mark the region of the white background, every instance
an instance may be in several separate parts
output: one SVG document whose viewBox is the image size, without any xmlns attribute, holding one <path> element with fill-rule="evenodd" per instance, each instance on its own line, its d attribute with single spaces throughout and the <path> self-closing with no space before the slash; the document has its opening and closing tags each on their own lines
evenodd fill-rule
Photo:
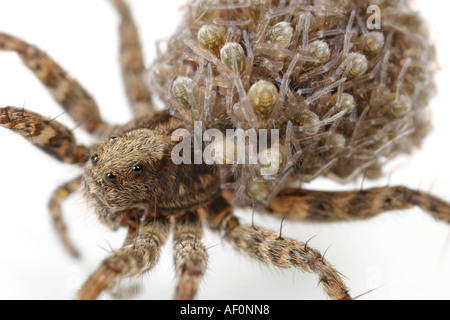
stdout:
<svg viewBox="0 0 450 320">
<path fill-rule="evenodd" d="M 0 129 L 0 299 L 69 299 L 107 253 L 108 247 L 119 248 L 124 232 L 113 233 L 101 227 L 78 194 L 65 203 L 64 210 L 71 237 L 83 255 L 79 260 L 70 258 L 64 251 L 53 231 L 46 203 L 56 186 L 78 175 L 78 169 L 58 162 L 33 147 L 22 138 Z M 325 224 L 285 222 L 284 234 L 303 241 L 317 235 L 309 244 L 323 252 L 331 245 L 326 257 L 348 278 L 347 282 L 354 296 L 378 288 L 361 299 L 450 299 L 450 225 L 435 220 L 419 210 L 409 210 L 379 216 L 368 221 Z M 112 122 L 123 122 L 131 117 L 122 88 L 118 59 L 117 16 L 106 0 L 39 0 L 0 0 L 0 31 L 16 35 L 45 50 L 88 89 L 100 106 L 103 117 Z M 364 182 L 364 187 L 400 184 L 429 191 L 450 201 L 449 139 L 450 135 L 450 92 L 448 88 L 450 73 L 449 2 L 417 0 L 417 5 L 433 26 L 433 41 L 437 41 L 442 70 L 438 77 L 440 94 L 432 103 L 434 132 L 425 140 L 423 148 L 389 166 L 385 177 L 375 182 Z M 197 297 L 202 299 L 324 299 L 315 276 L 296 271 L 282 271 L 267 267 L 237 254 L 218 237 L 207 232 L 203 241 L 209 249 L 209 267 Z M 31 72 L 26 68 L 14 53 L 0 52 L 0 106 L 22 106 L 50 117 L 61 116 L 62 111 Z M 154 42 L 173 33 L 180 18 L 179 7 L 183 1 L 177 0 L 164 1 L 130 0 L 139 27 L 148 64 L 155 56 Z M 138 299 L 170 299 L 175 286 L 170 242 L 163 249 L 163 255 L 157 267 L 142 279 L 143 289 Z M 343 187 L 320 179 L 311 187 L 326 189 L 360 188 L 360 182 Z M 278 231 L 280 221 L 263 215 L 256 215 L 256 222 Z M 73 129 L 74 124 L 65 114 L 57 119 Z M 75 133 L 81 142 L 87 143 L 89 139 L 79 128 Z M 250 212 L 238 212 L 243 222 L 250 222 Z"/>
</svg>

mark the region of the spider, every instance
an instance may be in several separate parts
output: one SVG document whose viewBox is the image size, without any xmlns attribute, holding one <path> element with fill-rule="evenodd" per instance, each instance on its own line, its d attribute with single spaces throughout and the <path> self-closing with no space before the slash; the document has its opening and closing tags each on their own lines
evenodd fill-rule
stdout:
<svg viewBox="0 0 450 320">
<path fill-rule="evenodd" d="M 277 235 L 278 238 L 279 234 L 279 231 L 278 230 L 273 233 Z M 285 223 L 286 225 L 282 228 L 286 229 L 288 228 L 287 223 L 286 221 Z M 283 236 L 286 232 L 287 231 L 283 231 Z M 294 234 L 296 233 L 293 233 L 291 230 L 290 234 Z M 94 154 L 88 154 L 91 156 Z M 286 238 L 288 238 L 287 235 Z M 248 218 L 247 220 L 249 220 Z"/>
</svg>

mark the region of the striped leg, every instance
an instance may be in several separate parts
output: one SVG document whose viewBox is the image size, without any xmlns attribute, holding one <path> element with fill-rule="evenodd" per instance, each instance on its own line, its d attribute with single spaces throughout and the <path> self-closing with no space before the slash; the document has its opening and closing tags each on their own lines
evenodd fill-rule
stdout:
<svg viewBox="0 0 450 320">
<path fill-rule="evenodd" d="M 49 209 L 53 219 L 54 227 L 59 237 L 67 251 L 74 257 L 78 257 L 79 255 L 78 251 L 76 250 L 67 236 L 67 229 L 62 217 L 61 205 L 64 200 L 80 187 L 81 175 L 73 180 L 59 187 L 54 193 L 49 203 Z"/>
<path fill-rule="evenodd" d="M 61 124 L 55 121 L 30 111 L 13 107 L 8 107 L 4 108 L 0 108 L 0 126 L 8 129 L 23 136 L 36 146 L 60 161 L 72 164 L 79 164 L 85 161 L 87 150 L 84 146 L 78 146 L 71 131 Z"/>
<path fill-rule="evenodd" d="M 121 65 L 124 84 L 126 93 L 136 118 L 140 118 L 154 114 L 156 112 L 152 103 L 150 91 L 148 90 L 143 78 L 145 70 L 141 46 L 139 41 L 138 32 L 129 9 L 125 2 L 121 0 L 112 0 L 113 3 L 119 14 L 121 19 L 120 32 L 120 43 Z"/>
<path fill-rule="evenodd" d="M 105 290 L 110 295 L 115 299 L 119 299 L 121 300 L 125 299 L 129 299 L 135 296 L 140 290 L 140 286 L 137 279 L 128 279 L 127 283 L 123 283 L 122 278 L 115 278 L 108 286 Z M 133 243 L 138 235 L 138 232 L 136 223 L 129 223 L 127 235 L 124 242 L 122 246 L 124 247 Z"/>
<path fill-rule="evenodd" d="M 29 67 L 48 89 L 52 95 L 63 107 L 74 120 L 79 125 L 88 132 L 102 135 L 104 131 L 111 130 L 101 119 L 97 105 L 93 99 L 78 82 L 69 75 L 53 60 L 47 55 L 35 46 L 31 45 L 20 39 L 0 32 L 0 50 L 14 51 L 17 52 L 25 64 Z"/>
<path fill-rule="evenodd" d="M 259 226 L 245 225 L 240 225 L 238 219 L 232 214 L 232 209 L 226 201 L 222 198 L 218 198 L 200 210 L 205 216 L 211 228 L 223 232 L 226 240 L 231 243 L 236 250 L 246 255 L 262 262 L 268 264 L 284 269 L 289 268 L 297 268 L 304 271 L 316 274 L 320 284 L 329 298 L 336 300 L 347 300 L 351 299 L 348 289 L 337 271 L 318 251 L 299 241 L 285 237 L 281 237 L 278 233 Z"/>
<path fill-rule="evenodd" d="M 430 214 L 436 218 L 450 223 L 450 203 L 444 201 L 427 193 L 402 187 L 382 187 L 358 191 L 334 192 L 313 191 L 298 189 L 291 189 L 283 190 L 270 204 L 267 209 L 269 213 L 281 216 L 285 216 L 289 219 L 296 220 L 326 221 L 351 220 L 359 220 L 369 218 L 384 212 L 394 210 L 406 209 L 417 206 Z"/>
<path fill-rule="evenodd" d="M 206 270 L 207 260 L 207 255 L 206 248 L 199 241 L 201 234 L 200 220 L 196 212 L 183 212 L 176 215 L 175 220 L 174 236 L 175 240 L 174 249 L 174 256 L 175 268 L 178 279 L 178 284 L 174 295 L 174 299 L 179 300 L 190 300 L 194 299 L 198 289 L 199 284 Z"/>
<path fill-rule="evenodd" d="M 166 217 L 159 217 L 154 220 L 144 223 L 140 228 L 139 233 L 136 237 L 133 242 L 110 254 L 84 284 L 77 294 L 76 299 L 83 300 L 90 300 L 97 299 L 101 292 L 114 284 L 118 279 L 123 278 L 137 277 L 150 270 L 155 266 L 159 258 L 160 252 L 160 247 L 165 241 L 169 232 L 169 225 Z"/>
</svg>

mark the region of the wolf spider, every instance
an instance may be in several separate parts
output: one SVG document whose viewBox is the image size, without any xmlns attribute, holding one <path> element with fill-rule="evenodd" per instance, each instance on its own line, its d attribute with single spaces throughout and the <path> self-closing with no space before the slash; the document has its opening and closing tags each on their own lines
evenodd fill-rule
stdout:
<svg viewBox="0 0 450 320">
<path fill-rule="evenodd" d="M 147 271 L 156 263 L 155 256 L 160 242 L 167 237 L 169 223 L 174 229 L 175 255 L 185 253 L 185 268 L 177 268 L 177 279 L 178 283 L 175 298 L 193 298 L 200 280 L 205 270 L 207 251 L 200 241 L 201 233 L 199 215 L 203 217 L 208 227 L 219 232 L 238 249 L 263 262 L 282 268 L 294 267 L 315 273 L 319 278 L 319 283 L 330 298 L 351 298 L 347 288 L 339 274 L 318 251 L 301 242 L 288 238 L 285 231 L 272 231 L 252 224 L 240 225 L 237 219 L 231 214 L 231 209 L 225 200 L 218 197 L 210 201 L 209 186 L 198 185 L 204 198 L 198 200 L 199 192 L 193 195 L 196 204 L 181 212 L 173 213 L 167 222 L 167 213 L 157 214 L 163 210 L 162 204 L 154 202 L 151 198 L 147 199 L 148 208 L 123 212 L 120 219 L 112 219 L 111 214 L 100 204 L 105 211 L 96 211 L 103 221 L 113 227 L 120 225 L 129 228 L 124 247 L 111 254 L 93 274 L 78 293 L 77 298 L 96 298 L 102 290 L 115 290 L 116 280 L 123 276 L 135 276 Z M 98 153 L 96 145 L 89 147 L 77 146 L 70 130 L 56 121 L 33 113 L 22 108 L 1 108 L 1 125 L 17 124 L 12 130 L 20 134 L 51 155 L 64 162 L 82 164 L 86 163 L 88 170 L 92 169 L 94 154 Z M 121 134 L 127 126 L 117 127 L 111 126 L 92 116 L 98 112 L 93 100 L 81 87 L 73 88 L 80 85 L 66 75 L 55 72 L 56 78 L 51 80 L 45 75 L 40 77 L 46 86 L 53 89 L 54 96 L 81 127 L 97 136 L 99 141 L 106 140 L 113 135 L 119 136 L 101 145 L 100 149 L 106 153 L 102 148 L 123 138 Z M 450 217 L 450 210 L 448 204 L 425 193 L 401 188 L 385 187 L 373 190 L 371 197 L 375 204 L 379 197 L 385 197 L 385 194 L 412 195 L 395 204 L 396 196 L 393 205 L 382 210 L 390 210 L 407 208 L 414 204 L 421 206 L 438 218 L 448 221 Z M 72 255 L 78 255 L 67 236 L 64 224 L 61 219 L 60 205 L 62 200 L 78 187 L 79 179 L 75 179 L 70 183 L 63 186 L 56 191 L 50 206 L 56 229 L 65 246 Z M 11 50 L 20 54 L 26 63 L 43 52 L 33 46 L 34 50 L 29 58 L 25 49 L 33 47 L 17 38 L 0 33 L 0 47 L 4 50 Z M 154 112 L 149 96 L 142 100 L 137 99 L 140 94 L 147 95 L 142 88 L 142 92 L 128 92 L 129 99 L 133 102 L 139 100 L 139 107 L 147 104 L 149 112 Z M 40 70 L 47 70 L 51 73 L 59 68 L 48 56 L 41 60 Z M 359 191 L 343 194 L 335 193 L 327 195 L 352 198 L 367 197 L 367 193 Z M 64 141 L 50 146 L 46 137 L 45 141 L 40 140 L 47 129 L 51 131 L 50 136 Z M 67 84 L 71 101 L 64 101 L 57 89 Z M 145 126 L 159 125 L 149 116 L 139 114 L 138 119 L 147 119 Z M 358 218 L 365 218 L 381 212 L 377 208 L 370 207 L 364 216 Z M 83 107 L 76 110 L 70 108 L 70 102 L 78 102 L 83 99 Z M 133 258 L 138 254 L 149 259 L 143 264 L 134 264 L 138 259 Z M 323 197 L 325 194 L 304 190 L 300 190 L 313 197 Z M 285 249 L 291 261 L 278 259 Z M 161 117 L 163 131 L 167 128 L 166 121 L 176 121 Z M 267 256 L 261 256 L 259 250 L 272 253 Z M 239 241 L 241 235 L 250 240 L 246 242 Z M 220 216 L 221 211 L 227 213 L 227 220 Z M 305 265 L 301 258 L 310 255 Z M 295 212 L 286 216 L 295 220 Z M 139 108 L 135 108 L 136 115 L 143 111 Z M 125 74 L 125 84 L 131 82 Z M 139 68 L 130 78 L 143 70 Z M 205 204 L 197 208 L 199 201 Z M 296 201 L 295 195 L 288 200 Z M 173 199 L 169 199 L 166 203 L 171 204 Z M 132 255 L 122 255 L 127 251 Z M 280 212 L 282 218 L 286 212 Z M 253 245 L 254 250 L 247 250 Z M 302 257 L 295 262 L 297 256 Z M 275 253 L 270 252 L 271 246 Z M 169 210 L 179 210 L 176 207 Z M 276 200 L 273 208 L 277 207 Z M 131 127 L 136 128 L 134 122 Z M 195 177 L 187 174 L 191 178 Z"/>
</svg>

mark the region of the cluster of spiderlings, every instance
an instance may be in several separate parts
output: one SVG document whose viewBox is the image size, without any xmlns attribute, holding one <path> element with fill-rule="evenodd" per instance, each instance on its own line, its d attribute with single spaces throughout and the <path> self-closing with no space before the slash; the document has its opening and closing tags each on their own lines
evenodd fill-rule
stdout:
<svg viewBox="0 0 450 320">
<path fill-rule="evenodd" d="M 435 65 L 434 51 L 424 22 L 408 0 L 191 0 L 186 7 L 186 17 L 176 35 L 167 42 L 167 52 L 159 56 L 151 71 L 151 87 L 175 116 L 183 120 L 187 127 L 192 127 L 194 120 L 203 121 L 204 128 L 280 129 L 280 137 L 277 152 L 259 150 L 276 156 L 268 165 L 279 164 L 278 172 L 269 176 L 262 176 L 259 169 L 265 165 L 224 165 L 220 167 L 228 185 L 234 188 L 240 200 L 266 204 L 282 188 L 292 181 L 310 181 L 319 176 L 326 176 L 342 182 L 349 181 L 365 172 L 370 172 L 369 177 L 375 177 L 384 162 L 398 153 L 405 152 L 418 145 L 429 129 L 426 106 L 434 93 L 433 76 Z M 373 17 L 367 13 L 368 6 L 376 4 L 380 9 L 380 29 L 370 30 L 366 21 Z"/>
</svg>

